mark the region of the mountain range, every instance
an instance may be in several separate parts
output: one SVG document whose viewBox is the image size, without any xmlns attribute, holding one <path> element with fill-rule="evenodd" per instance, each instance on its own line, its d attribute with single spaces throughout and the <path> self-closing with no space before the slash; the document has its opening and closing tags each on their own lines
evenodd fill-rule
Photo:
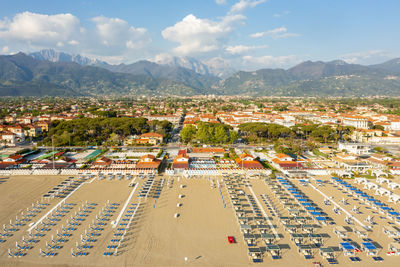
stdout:
<svg viewBox="0 0 400 267">
<path fill-rule="evenodd" d="M 307 61 L 288 69 L 263 69 L 255 71 L 239 71 L 227 76 L 232 70 L 219 61 L 213 67 L 197 60 L 189 58 L 175 58 L 171 57 L 153 62 L 143 60 L 132 64 L 111 65 L 103 61 L 88 58 L 78 55 L 72 55 L 52 50 L 45 50 L 27 55 L 22 53 L 6 56 L 0 56 L 0 96 L 40 96 L 44 95 L 59 96 L 88 96 L 99 95 L 122 96 L 151 95 L 181 95 L 185 96 L 213 94 L 221 95 L 282 96 L 362 96 L 381 95 L 396 96 L 400 95 L 400 59 L 395 59 L 379 64 L 367 66 L 356 64 L 351 64 L 338 60 L 328 62 L 316 61 Z M 216 72 L 218 64 L 221 68 Z"/>
<path fill-rule="evenodd" d="M 106 62 L 95 59 L 93 59 L 83 56 L 76 54 L 71 55 L 63 52 L 59 52 L 53 49 L 45 49 L 37 52 L 29 53 L 28 55 L 36 59 L 49 61 L 52 62 L 73 62 L 77 63 L 81 65 L 96 65 L 107 64 Z"/>
<path fill-rule="evenodd" d="M 227 65 L 221 58 L 215 58 L 204 63 L 194 58 L 189 57 L 165 56 L 161 56 L 156 58 L 153 62 L 157 64 L 177 68 L 185 68 L 202 75 L 212 76 L 216 76 L 220 78 L 224 78 L 235 72 L 235 70 Z M 126 64 L 115 65 L 111 65 L 106 62 L 95 59 L 93 59 L 77 54 L 71 55 L 51 49 L 45 49 L 38 52 L 30 53 L 29 56 L 41 60 L 45 60 L 53 62 L 74 62 L 83 65 L 95 66 L 114 69 L 120 69 L 127 70 L 131 64 L 125 65 Z"/>
<path fill-rule="evenodd" d="M 263 69 L 252 72 L 248 72 L 240 71 L 228 78 L 219 82 L 214 88 L 220 90 L 220 94 L 242 94 L 246 91 L 248 95 L 261 96 L 374 96 L 378 95 L 395 96 L 400 95 L 400 60 L 396 59 L 384 63 L 371 66 L 366 66 L 355 64 L 349 64 L 343 61 L 337 60 L 328 62 L 316 61 L 318 62 L 306 61 L 287 70 L 281 69 Z"/>
<path fill-rule="evenodd" d="M 38 60 L 22 53 L 9 56 L 0 56 L 0 95 L 5 96 L 42 96 L 46 95 L 53 96 L 93 96 L 102 95 L 119 96 L 123 95 L 127 96 L 148 95 L 183 95 L 204 94 L 202 90 L 198 90 L 170 80 L 161 78 L 157 79 L 147 75 L 138 75 L 122 73 L 115 73 L 100 67 L 87 66 L 83 66 L 73 62 L 54 62 Z"/>
</svg>

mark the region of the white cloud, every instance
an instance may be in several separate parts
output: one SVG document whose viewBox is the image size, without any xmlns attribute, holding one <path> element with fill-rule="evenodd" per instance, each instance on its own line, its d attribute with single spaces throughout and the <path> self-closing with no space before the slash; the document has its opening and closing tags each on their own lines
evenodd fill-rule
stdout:
<svg viewBox="0 0 400 267">
<path fill-rule="evenodd" d="M 216 56 L 221 53 L 227 52 L 233 55 L 233 54 L 244 53 L 238 50 L 248 49 L 249 50 L 257 48 L 251 48 L 227 46 L 228 41 L 231 37 L 238 24 L 243 25 L 246 18 L 242 13 L 246 8 L 253 8 L 262 3 L 266 2 L 268 0 L 239 0 L 233 5 L 231 7 L 228 13 L 223 17 L 216 19 L 199 18 L 192 14 L 188 15 L 174 25 L 166 28 L 161 32 L 164 39 L 177 43 L 179 44 L 169 52 L 178 55 L 185 55 L 199 56 L 199 54 L 211 56 Z M 216 4 L 224 4 L 228 2 L 225 0 L 216 0 Z"/>
<path fill-rule="evenodd" d="M 23 12 L 15 15 L 12 19 L 5 18 L 0 20 L 0 46 L 13 47 L 13 50 L 20 51 L 34 51 L 46 48 L 56 48 L 61 49 L 65 52 L 73 53 L 77 52 L 86 55 L 91 55 L 96 57 L 107 56 L 117 57 L 124 55 L 128 55 L 132 56 L 152 41 L 148 34 L 146 29 L 133 27 L 127 22 L 118 18 L 109 18 L 101 16 L 90 19 L 94 27 L 84 28 L 78 18 L 71 14 L 60 14 L 50 15 L 27 12 Z"/>
<path fill-rule="evenodd" d="M 72 40 L 68 42 L 68 44 L 73 45 L 78 45 L 79 43 L 79 42 L 75 40 Z"/>
<path fill-rule="evenodd" d="M 259 68 L 283 68 L 290 67 L 303 61 L 296 55 L 280 56 L 275 56 L 267 55 L 265 56 L 258 57 L 250 56 L 244 56 L 242 57 L 243 63 L 243 65 L 247 67 L 248 68 L 258 69 Z"/>
<path fill-rule="evenodd" d="M 79 29 L 80 25 L 79 19 L 71 14 L 61 14 L 51 15 L 39 14 L 28 12 L 23 12 L 14 16 L 12 20 L 5 19 L 0 22 L 0 38 L 9 41 L 14 41 L 27 42 L 40 45 L 53 44 L 60 42 L 66 41 L 73 37 Z"/>
<path fill-rule="evenodd" d="M 3 46 L 2 51 L 2 53 L 6 54 L 10 52 L 8 51 L 10 51 L 8 46 Z"/>
<path fill-rule="evenodd" d="M 216 69 L 221 68 L 232 68 L 231 63 L 230 61 L 224 58 L 220 57 L 215 57 L 208 60 L 204 61 L 205 64 L 212 67 Z"/>
<path fill-rule="evenodd" d="M 379 58 L 386 58 L 388 57 L 388 53 L 382 50 L 369 50 L 371 51 L 358 52 L 348 53 L 340 56 L 340 58 L 347 62 L 348 63 L 353 63 L 351 64 L 358 63 L 364 63 L 369 60 Z"/>
<path fill-rule="evenodd" d="M 258 32 L 250 35 L 250 37 L 254 38 L 258 38 L 266 36 L 271 37 L 275 39 L 290 37 L 297 37 L 301 35 L 294 33 L 289 33 L 286 27 L 280 27 L 278 28 L 277 28 L 263 32 Z"/>
<path fill-rule="evenodd" d="M 216 4 L 220 5 L 224 5 L 227 4 L 227 1 L 225 0 L 215 0 Z"/>
<path fill-rule="evenodd" d="M 143 28 L 136 28 L 130 25 L 124 20 L 117 18 L 108 18 L 103 16 L 99 16 L 92 19 L 92 20 L 96 25 L 96 32 L 102 44 L 107 47 L 114 47 L 123 48 L 123 47 L 131 49 L 138 49 L 149 43 L 151 41 L 147 34 L 147 30 Z"/>
<path fill-rule="evenodd" d="M 268 47 L 267 45 L 257 46 L 252 46 L 239 45 L 235 46 L 229 46 L 224 49 L 229 53 L 234 55 L 237 54 L 241 54 L 254 50 L 267 48 Z"/>
<path fill-rule="evenodd" d="M 267 1 L 268 0 L 253 0 L 255 1 L 247 0 L 240 0 L 230 8 L 230 13 L 238 13 L 243 11 L 247 8 L 253 8 L 258 5 Z"/>
<path fill-rule="evenodd" d="M 261 38 L 259 37 L 274 35 L 282 33 L 287 31 L 288 30 L 284 27 L 279 27 L 281 28 L 276 28 L 272 30 L 270 30 L 263 32 L 258 32 L 250 35 L 250 37 L 255 38 Z"/>
<path fill-rule="evenodd" d="M 290 14 L 290 11 L 286 10 L 286 11 L 281 12 L 283 13 L 275 13 L 273 16 L 273 17 L 278 18 L 282 17 L 282 16 Z"/>
<path fill-rule="evenodd" d="M 222 39 L 226 38 L 234 29 L 234 25 L 239 22 L 241 22 L 246 18 L 242 15 L 238 14 L 225 16 L 219 21 L 213 21 L 211 20 L 198 18 L 191 13 L 171 27 L 168 27 L 162 31 L 162 37 L 168 40 L 179 43 L 178 47 L 174 48 L 174 52 L 181 55 L 186 55 L 194 53 L 203 53 L 217 50 L 221 48 Z"/>
<path fill-rule="evenodd" d="M 151 59 L 151 61 L 161 64 L 166 64 L 171 61 L 173 60 L 174 56 L 167 53 L 161 53 L 156 55 L 155 55 L 153 59 Z"/>
</svg>

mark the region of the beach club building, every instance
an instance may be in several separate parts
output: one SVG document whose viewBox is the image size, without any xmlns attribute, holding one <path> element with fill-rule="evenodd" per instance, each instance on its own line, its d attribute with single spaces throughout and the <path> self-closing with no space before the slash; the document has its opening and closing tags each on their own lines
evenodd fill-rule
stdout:
<svg viewBox="0 0 400 267">
<path fill-rule="evenodd" d="M 215 156 L 217 157 L 221 157 L 224 155 L 225 151 L 225 149 L 220 147 L 193 147 L 195 148 L 190 148 L 187 153 L 189 157 L 194 158 L 211 158 Z"/>
<path fill-rule="evenodd" d="M 153 169 L 157 170 L 159 167 L 161 163 L 161 160 L 157 159 L 154 155 L 147 154 L 147 155 L 142 156 L 138 163 L 136 165 L 136 169 Z"/>
<path fill-rule="evenodd" d="M 286 170 L 301 169 L 304 167 L 303 164 L 305 162 L 296 161 L 290 156 L 286 154 L 282 153 L 279 153 L 274 156 L 276 157 L 272 159 L 272 164 L 273 166 L 279 169 Z"/>
<path fill-rule="evenodd" d="M 236 157 L 236 161 L 237 165 L 241 168 L 248 169 L 262 169 L 264 168 L 260 162 L 256 160 L 255 159 L 252 155 L 246 153 L 242 153 L 237 159 Z"/>
<path fill-rule="evenodd" d="M 14 155 L 10 156 L 8 158 L 4 159 L 2 163 L 12 165 L 17 165 L 25 162 L 27 160 L 25 159 L 24 159 L 22 155 Z"/>
<path fill-rule="evenodd" d="M 104 168 L 109 167 L 110 167 L 110 166 L 113 162 L 114 161 L 106 157 L 102 157 L 93 162 L 93 166 L 98 167 Z"/>
<path fill-rule="evenodd" d="M 293 161 L 293 158 L 290 156 L 283 153 L 279 153 L 275 155 L 275 158 L 279 160 L 279 161 L 288 162 Z"/>
<path fill-rule="evenodd" d="M 178 154 L 178 156 L 173 160 L 172 167 L 174 169 L 188 169 L 189 167 L 189 156 L 186 155 L 186 153 L 182 154 Z"/>
</svg>

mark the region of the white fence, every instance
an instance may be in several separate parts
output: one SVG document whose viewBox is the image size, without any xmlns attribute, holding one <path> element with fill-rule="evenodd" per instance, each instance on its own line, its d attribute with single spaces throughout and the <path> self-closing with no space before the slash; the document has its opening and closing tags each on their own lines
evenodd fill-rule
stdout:
<svg viewBox="0 0 400 267">
<path fill-rule="evenodd" d="M 106 154 L 106 157 L 111 157 L 109 158 L 116 157 L 123 159 L 130 157 L 135 157 L 139 158 L 145 155 L 149 155 L 148 154 L 155 156 L 159 153 L 159 151 L 147 152 L 135 152 L 130 151 L 126 152 L 111 152 Z"/>
<path fill-rule="evenodd" d="M 206 169 L 187 169 L 183 170 L 175 169 L 167 169 L 164 174 L 171 175 L 179 174 L 185 176 L 207 175 L 214 175 L 212 176 L 227 174 L 250 174 L 248 175 L 255 174 L 264 174 L 269 175 L 273 172 L 269 169 L 223 169 L 213 168 L 210 168 Z"/>
<path fill-rule="evenodd" d="M 90 174 L 94 174 L 96 175 L 100 173 L 107 173 L 118 174 L 116 173 L 137 175 L 142 174 L 156 174 L 158 170 L 152 169 L 8 169 L 6 170 L 0 170 L 0 176 L 25 175 L 67 175 Z"/>
</svg>

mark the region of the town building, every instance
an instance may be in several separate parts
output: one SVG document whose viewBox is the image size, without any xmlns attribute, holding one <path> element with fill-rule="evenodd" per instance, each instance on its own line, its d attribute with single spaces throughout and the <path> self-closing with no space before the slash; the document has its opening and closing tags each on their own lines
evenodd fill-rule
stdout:
<svg viewBox="0 0 400 267">
<path fill-rule="evenodd" d="M 338 146 L 338 150 L 341 151 L 345 151 L 352 154 L 359 155 L 369 154 L 370 149 L 371 149 L 369 145 L 360 143 L 352 142 L 339 142 Z"/>
<path fill-rule="evenodd" d="M 161 163 L 161 160 L 157 159 L 155 156 L 148 154 L 143 156 L 142 156 L 136 166 L 137 169 L 158 169 Z"/>
<path fill-rule="evenodd" d="M 141 144 L 146 144 L 157 145 L 162 143 L 163 141 L 163 135 L 161 134 L 150 132 L 152 133 L 146 133 L 141 135 L 139 139 L 136 140 L 136 143 Z"/>
<path fill-rule="evenodd" d="M 16 139 L 16 135 L 14 133 L 7 131 L 5 131 L 0 133 L 1 137 L 2 145 L 13 146 L 15 146 L 17 142 Z"/>
<path fill-rule="evenodd" d="M 342 124 L 346 126 L 352 126 L 358 129 L 368 129 L 368 119 L 361 116 L 352 116 L 348 115 L 350 116 L 343 116 L 342 119 Z"/>
<path fill-rule="evenodd" d="M 235 160 L 237 164 L 240 168 L 251 169 L 262 169 L 264 168 L 260 162 L 256 160 L 255 159 L 253 156 L 246 153 L 243 153 Z"/>
</svg>

